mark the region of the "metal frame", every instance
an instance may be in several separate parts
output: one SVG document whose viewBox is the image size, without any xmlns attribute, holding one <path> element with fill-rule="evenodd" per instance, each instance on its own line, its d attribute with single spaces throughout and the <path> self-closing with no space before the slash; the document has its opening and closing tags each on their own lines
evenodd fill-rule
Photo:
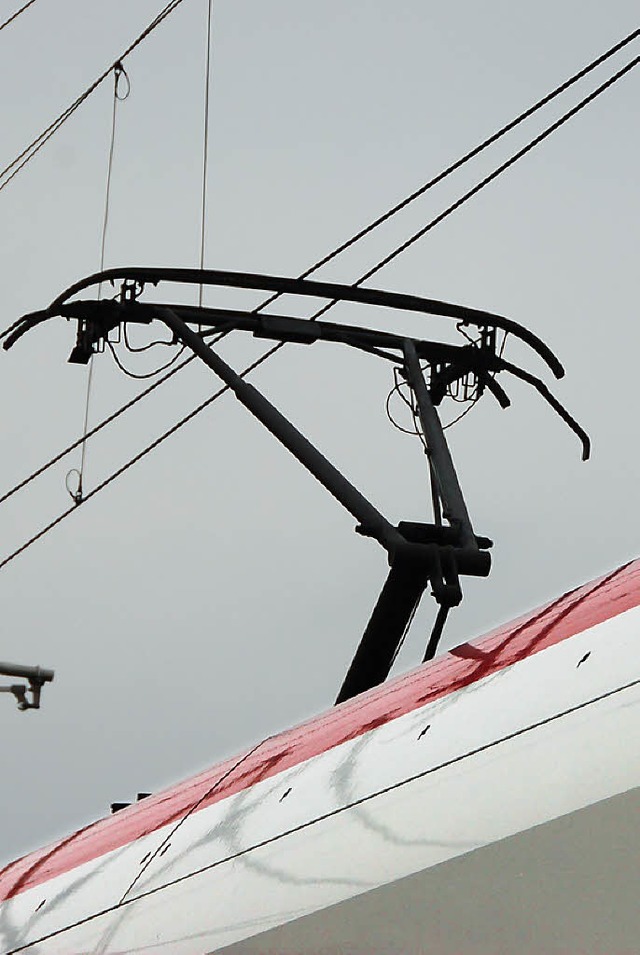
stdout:
<svg viewBox="0 0 640 955">
<path fill-rule="evenodd" d="M 435 653 L 449 609 L 462 601 L 461 575 L 486 576 L 490 573 L 489 539 L 475 535 L 437 409 L 454 382 L 472 375 L 479 395 L 487 389 L 504 408 L 510 401 L 495 375 L 505 371 L 532 385 L 580 438 L 584 460 L 590 451 L 589 437 L 537 376 L 505 360 L 495 347 L 497 329 L 520 339 L 535 351 L 557 378 L 565 374 L 561 364 L 545 343 L 516 322 L 488 312 L 414 296 L 297 279 L 209 270 L 127 268 L 109 270 L 78 282 L 56 298 L 48 309 L 25 316 L 6 332 L 4 347 L 9 348 L 28 330 L 57 315 L 78 320 L 77 340 L 69 361 L 86 363 L 110 332 L 124 324 L 163 321 L 177 341 L 182 342 L 226 384 L 244 406 L 285 446 L 358 522 L 356 531 L 377 541 L 387 552 L 390 570 L 336 701 L 340 703 L 386 680 L 408 626 L 427 586 L 440 607 L 424 658 L 429 660 Z M 258 337 L 310 345 L 320 341 L 342 343 L 396 363 L 413 395 L 428 454 L 434 504 L 434 523 L 401 522 L 393 526 L 286 417 L 210 348 L 205 339 L 215 331 L 245 330 Z M 445 317 L 480 330 L 479 341 L 456 345 L 413 338 L 376 329 L 239 310 L 196 307 L 175 303 L 157 304 L 138 301 L 146 285 L 162 282 L 264 290 L 352 302 Z M 69 300 L 79 293 L 104 281 L 123 281 L 120 301 Z M 421 362 L 426 362 L 430 375 L 427 383 Z"/>
<path fill-rule="evenodd" d="M 0 676 L 16 677 L 26 680 L 27 684 L 20 684 L 0 685 L 0 693 L 11 693 L 15 698 L 19 709 L 23 711 L 31 709 L 39 709 L 41 693 L 44 683 L 54 680 L 54 671 L 36 666 L 26 666 L 0 662 Z"/>
</svg>

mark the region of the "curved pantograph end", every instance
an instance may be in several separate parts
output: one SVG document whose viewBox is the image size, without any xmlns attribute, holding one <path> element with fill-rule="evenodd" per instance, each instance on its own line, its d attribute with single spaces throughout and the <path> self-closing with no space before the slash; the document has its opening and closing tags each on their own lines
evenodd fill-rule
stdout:
<svg viewBox="0 0 640 955">
<path fill-rule="evenodd" d="M 0 340 L 4 339 L 3 344 L 4 350 L 8 350 L 26 333 L 50 318 L 56 317 L 57 313 L 47 309 L 26 314 L 15 322 L 0 334 Z"/>
<path fill-rule="evenodd" d="M 582 460 L 586 461 L 590 458 L 591 450 L 591 440 L 589 435 L 554 395 L 543 381 L 536 376 L 510 362 L 502 359 L 502 363 L 505 370 L 532 386 L 544 399 L 575 434 L 580 440 L 582 447 Z"/>
</svg>

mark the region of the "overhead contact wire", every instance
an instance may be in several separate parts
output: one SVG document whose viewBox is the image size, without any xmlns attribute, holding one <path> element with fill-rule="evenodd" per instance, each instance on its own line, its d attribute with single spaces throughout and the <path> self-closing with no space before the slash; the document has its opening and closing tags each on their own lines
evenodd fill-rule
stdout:
<svg viewBox="0 0 640 955">
<path fill-rule="evenodd" d="M 184 0 L 171 0 L 150 23 L 112 64 L 51 123 L 0 172 L 0 192 L 4 189 L 31 160 L 49 140 L 98 87 L 110 76 L 116 63 L 120 63 L 136 49 Z"/>
<path fill-rule="evenodd" d="M 358 287 L 377 273 L 468 201 L 560 128 L 599 96 L 627 74 L 640 63 L 640 56 L 637 56 L 606 81 L 585 97 L 537 136 L 475 185 L 461 197 L 436 216 L 404 242 L 398 246 L 363 274 L 352 286 Z M 315 320 L 329 311 L 336 305 L 338 300 L 332 300 L 314 313 L 311 319 Z"/>
<path fill-rule="evenodd" d="M 639 37 L 640 29 L 636 29 L 565 81 L 467 153 L 457 161 L 446 168 L 408 196 L 325 256 L 317 261 L 298 277 L 305 279 L 386 221 L 481 153 L 576 83 Z M 164 9 L 128 49 L 121 59 L 133 50 L 138 43 L 170 13 L 181 0 L 172 0 Z M 210 53 L 211 20 L 208 16 L 207 66 L 206 70 L 208 76 Z M 280 293 L 276 293 L 261 303 L 254 311 L 259 311 L 278 298 Z M 204 262 L 203 227 L 201 223 L 201 266 Z M 203 197 L 206 197 L 206 181 L 203 176 Z M 208 100 L 205 104 L 205 123 L 208 116 Z M 112 67 L 104 76 L 99 78 L 98 83 L 111 71 Z M 208 134 L 208 126 L 205 125 L 205 138 Z M 208 97 L 209 83 L 207 79 L 206 89 Z M 433 222 L 427 227 L 434 228 Z M 36 474 L 43 473 L 41 468 Z"/>
<path fill-rule="evenodd" d="M 206 44 L 205 63 L 203 135 L 202 174 L 201 203 L 200 242 L 199 268 L 203 271 L 205 260 L 206 232 L 208 166 L 209 144 L 211 54 L 211 39 L 213 4 L 213 0 L 207 0 Z M 199 285 L 198 304 L 200 308 L 203 303 L 203 285 Z"/>
<path fill-rule="evenodd" d="M 527 144 L 515 153 L 456 201 L 414 234 L 365 273 L 354 285 L 358 286 L 378 272 L 474 196 L 565 124 L 603 93 L 626 75 L 640 63 L 640 55 L 636 57 L 599 86 Z"/>
<path fill-rule="evenodd" d="M 354 284 L 359 285 L 434 227 L 531 150 L 637 65 L 640 58 L 638 56 L 595 90 L 548 128 L 465 194 L 461 199 L 454 203 L 366 273 Z M 106 487 L 165 440 L 207 408 L 229 388 L 224 386 L 182 418 L 129 461 L 93 489 L 84 499 L 87 500 Z M 549 102 L 556 96 L 640 35 L 640 30 L 636 30 L 578 73 L 573 77 L 519 117 L 519 121 L 531 115 L 536 109 Z M 0 562 L 0 570 L 74 511 L 73 506 L 57 518 Z M 245 377 L 284 346 L 282 342 L 270 348 L 241 372 L 241 377 Z M 469 153 L 464 161 L 476 155 L 489 144 L 494 142 L 517 124 L 517 119 Z M 301 275 L 302 279 L 325 264 L 351 244 L 350 240 L 328 256 L 320 260 Z M 36 476 L 51 466 L 51 461 L 1 498 L 0 503 L 28 483 Z M 183 364 L 172 370 L 139 397 L 143 397 L 151 390 L 159 385 L 194 358 L 190 357 Z M 437 182 L 443 181 L 444 174 L 432 180 L 411 196 L 416 198 Z M 376 220 L 372 224 L 357 234 L 360 239 L 380 223 Z M 254 311 L 259 311 L 280 296 L 275 294 L 258 306 Z M 312 317 L 317 318 L 336 303 L 331 302 Z M 166 16 L 182 0 L 174 0 L 174 4 L 169 4 L 164 15 Z M 124 411 L 130 405 L 124 407 L 103 423 L 101 427 Z M 388 214 L 380 218 L 380 222 L 384 221 L 392 214 L 391 209 Z M 68 448 L 53 460 L 58 460 L 67 453 Z M 405 207 L 406 203 L 401 203 L 396 211 Z M 461 162 L 453 165 L 456 169 L 460 167 Z M 138 38 L 133 48 L 142 38 Z M 77 442 L 71 447 L 78 447 Z"/>
<path fill-rule="evenodd" d="M 8 26 L 15 20 L 24 12 L 36 2 L 36 0 L 28 0 L 23 6 L 16 11 L 3 22 L 0 25 L 0 31 L 1 31 Z"/>
<path fill-rule="evenodd" d="M 114 81 L 110 139 L 108 156 L 103 219 L 101 234 L 100 255 L 100 271 L 104 270 L 107 234 L 109 219 L 112 175 L 115 147 L 118 103 L 127 99 L 130 94 L 131 88 L 129 77 L 122 63 L 118 61 L 113 67 Z M 89 362 L 85 403 L 83 429 L 83 436 L 81 442 L 81 458 L 76 491 L 70 492 L 75 504 L 80 504 L 83 499 L 83 488 L 84 482 L 91 393 L 93 380 L 94 362 L 92 355 Z M 123 78 L 126 84 L 124 92 L 120 92 L 120 82 Z"/>
<path fill-rule="evenodd" d="M 640 28 L 633 31 L 564 82 L 483 141 L 429 180 L 408 196 L 381 215 L 302 273 L 298 278 L 306 278 L 345 251 L 464 166 L 555 99 L 632 42 L 640 37 Z M 281 293 L 274 293 L 258 308 L 262 309 L 280 297 Z"/>
<path fill-rule="evenodd" d="M 633 60 L 588 95 L 524 147 L 518 151 L 470 190 L 399 247 L 366 272 L 354 285 L 359 285 L 380 270 L 394 258 L 445 219 L 497 177 L 542 142 L 595 99 L 633 69 L 640 61 L 640 57 L 635 57 Z M 207 407 L 215 400 L 227 391 L 228 387 L 222 387 L 205 401 L 144 450 L 132 463 L 138 460 Z M 285 345 L 281 342 L 270 348 L 240 373 L 243 378 Z M 337 303 L 331 302 L 312 316 L 312 320 L 317 318 Z M 617 50 L 640 34 L 639 30 L 612 49 Z M 277 293 L 253 311 L 258 311 L 279 296 Z M 305 277 L 320 266 L 315 265 L 300 277 Z M 595 62 L 599 63 L 603 61 L 602 57 Z M 327 257 L 322 261 L 329 261 Z"/>
<path fill-rule="evenodd" d="M 84 496 L 82 503 L 88 501 L 118 478 L 191 420 L 198 414 L 229 390 L 228 386 L 224 386 L 195 408 L 137 454 L 105 479 Z M 53 529 L 67 517 L 76 512 L 79 508 L 74 504 L 30 538 L 0 562 L 0 570 Z M 248 366 L 240 373 L 240 377 L 244 377 L 265 361 L 276 351 L 282 347 L 282 343 L 278 343 Z M 190 356 L 183 364 L 193 360 L 194 356 Z M 171 371 L 174 375 L 181 366 Z M 156 387 L 162 382 L 158 381 L 152 387 Z M 101 427 L 108 422 L 104 421 Z"/>
<path fill-rule="evenodd" d="M 48 470 L 81 445 L 83 441 L 87 440 L 97 434 L 106 427 L 165 382 L 180 371 L 182 367 L 193 361 L 195 356 L 189 356 L 182 364 L 172 369 L 163 378 L 156 381 L 99 423 L 95 427 L 67 446 L 19 483 L 0 496 L 0 505 L 10 498 Z"/>
</svg>

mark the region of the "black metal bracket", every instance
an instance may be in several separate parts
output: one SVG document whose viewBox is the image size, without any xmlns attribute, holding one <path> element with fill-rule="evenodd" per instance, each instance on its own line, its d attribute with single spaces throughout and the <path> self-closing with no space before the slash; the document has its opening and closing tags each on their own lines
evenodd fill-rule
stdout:
<svg viewBox="0 0 640 955">
<path fill-rule="evenodd" d="M 31 709 L 39 709 L 42 689 L 45 683 L 53 681 L 54 671 L 38 667 L 18 665 L 0 662 L 0 675 L 25 679 L 27 684 L 12 684 L 0 686 L 0 693 L 11 693 L 15 698 L 19 709 L 23 711 Z"/>
<path fill-rule="evenodd" d="M 232 390 L 240 402 L 277 438 L 356 520 L 358 533 L 377 540 L 387 553 L 390 569 L 336 702 L 342 702 L 386 680 L 407 628 L 426 589 L 430 590 L 440 608 L 424 659 L 434 656 L 448 611 L 462 600 L 461 576 L 488 576 L 491 565 L 489 539 L 475 534 L 436 407 L 458 382 L 470 383 L 476 397 L 488 390 L 504 409 L 510 400 L 495 378 L 503 370 L 532 385 L 580 438 L 585 459 L 589 453 L 589 437 L 538 377 L 505 360 L 497 349 L 497 330 L 512 335 L 531 347 L 558 378 L 565 373 L 551 350 L 532 333 L 511 320 L 482 311 L 413 296 L 292 279 L 205 270 L 113 269 L 77 283 L 56 299 L 47 310 L 26 316 L 5 333 L 7 349 L 27 331 L 55 315 L 78 320 L 77 340 L 69 361 L 85 363 L 113 330 L 126 323 L 148 323 L 158 319 Z M 404 521 L 396 525 L 387 520 L 281 412 L 209 347 L 205 338 L 222 330 L 245 330 L 260 338 L 310 345 L 320 341 L 343 343 L 396 363 L 413 397 L 428 457 L 434 504 L 434 523 Z M 462 345 L 418 339 L 370 328 L 231 309 L 195 307 L 176 303 L 156 304 L 139 301 L 146 285 L 163 281 L 259 289 L 342 300 L 445 317 L 479 330 L 479 337 Z M 82 290 L 107 279 L 123 281 L 120 301 L 69 301 Z"/>
</svg>

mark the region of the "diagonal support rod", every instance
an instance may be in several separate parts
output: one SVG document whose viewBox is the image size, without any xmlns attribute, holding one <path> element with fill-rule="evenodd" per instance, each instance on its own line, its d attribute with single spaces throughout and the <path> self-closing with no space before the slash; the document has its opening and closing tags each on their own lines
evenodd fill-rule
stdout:
<svg viewBox="0 0 640 955">
<path fill-rule="evenodd" d="M 253 386 L 244 380 L 191 329 L 170 307 L 158 306 L 155 313 L 174 334 L 223 380 L 245 407 L 273 434 L 360 523 L 358 531 L 377 540 L 388 552 L 390 571 L 336 701 L 340 703 L 384 681 L 392 666 L 395 655 L 420 599 L 429 583 L 438 602 L 452 607 L 462 598 L 457 574 L 462 566 L 474 574 L 486 575 L 489 567 L 488 555 L 481 555 L 475 537 L 471 546 L 455 546 L 462 542 L 454 528 L 455 544 L 441 546 L 435 541 L 428 525 L 401 524 L 396 528 Z M 437 537 L 441 529 L 435 528 Z"/>
<path fill-rule="evenodd" d="M 378 540 L 391 556 L 405 540 L 398 531 L 288 420 L 253 386 L 242 378 L 203 342 L 202 338 L 184 322 L 170 308 L 158 308 L 156 313 L 172 332 L 214 371 L 234 393 L 238 399 L 316 478 L 345 508 L 360 523 L 360 533 Z"/>
<path fill-rule="evenodd" d="M 405 378 L 415 394 L 420 419 L 424 433 L 432 470 L 443 507 L 443 515 L 459 533 L 461 547 L 478 547 L 470 518 L 439 417 L 428 390 L 413 341 L 406 339 L 403 344 Z"/>
</svg>

